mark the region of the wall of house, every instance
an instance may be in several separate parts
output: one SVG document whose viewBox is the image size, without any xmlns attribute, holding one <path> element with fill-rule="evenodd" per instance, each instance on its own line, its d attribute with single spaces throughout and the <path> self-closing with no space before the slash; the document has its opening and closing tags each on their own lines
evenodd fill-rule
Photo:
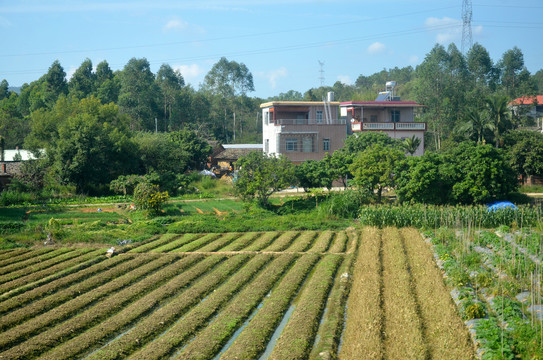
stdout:
<svg viewBox="0 0 543 360">
<path fill-rule="evenodd" d="M 417 138 L 421 139 L 421 142 L 417 150 L 414 154 L 414 156 L 420 156 L 424 155 L 424 132 L 422 131 L 384 131 L 387 135 L 391 137 L 396 139 L 403 140 L 407 138 L 411 138 L 414 134 Z"/>
<path fill-rule="evenodd" d="M 361 108 L 355 108 L 354 117 L 351 110 L 347 112 L 347 122 L 354 118 L 356 122 L 357 121 L 361 121 L 368 122 L 372 121 L 372 116 L 374 116 L 375 122 L 391 122 L 391 110 L 400 110 L 400 122 L 414 122 L 414 113 L 413 108 L 366 108 L 362 110 Z"/>
</svg>

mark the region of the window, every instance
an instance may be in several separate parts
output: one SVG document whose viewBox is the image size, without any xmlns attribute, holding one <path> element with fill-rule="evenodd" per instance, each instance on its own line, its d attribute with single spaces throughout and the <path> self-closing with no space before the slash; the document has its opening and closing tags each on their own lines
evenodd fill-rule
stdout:
<svg viewBox="0 0 543 360">
<path fill-rule="evenodd" d="M 318 110 L 317 112 L 316 110 L 316 120 L 317 124 L 322 124 L 323 120 L 323 112 L 322 110 Z"/>
<path fill-rule="evenodd" d="M 286 151 L 289 152 L 294 152 L 298 151 L 298 139 L 292 138 L 287 138 L 286 141 Z"/>
<path fill-rule="evenodd" d="M 329 151 L 330 149 L 330 139 L 323 139 L 323 151 Z"/>
<path fill-rule="evenodd" d="M 311 137 L 304 137 L 302 140 L 302 151 L 306 153 L 313 152 L 313 138 Z"/>
<path fill-rule="evenodd" d="M 400 120 L 400 111 L 398 110 L 392 110 L 391 113 L 391 121 L 394 122 L 399 122 Z"/>
<path fill-rule="evenodd" d="M 269 123 L 269 114 L 270 114 L 269 112 L 265 112 L 264 115 L 264 119 L 265 125 L 268 125 Z"/>
<path fill-rule="evenodd" d="M 377 115 L 370 115 L 370 122 L 377 122 Z"/>
</svg>

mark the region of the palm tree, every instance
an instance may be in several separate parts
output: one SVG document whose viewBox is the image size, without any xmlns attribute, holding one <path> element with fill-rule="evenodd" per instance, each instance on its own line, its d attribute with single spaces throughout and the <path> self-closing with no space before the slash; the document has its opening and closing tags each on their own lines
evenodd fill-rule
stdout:
<svg viewBox="0 0 543 360">
<path fill-rule="evenodd" d="M 508 97 L 504 95 L 500 95 L 496 94 L 485 99 L 489 112 L 491 121 L 492 121 L 494 128 L 494 133 L 496 145 L 496 149 L 499 147 L 500 133 L 501 127 L 503 127 L 508 115 L 508 107 L 507 109 L 508 101 Z"/>
<path fill-rule="evenodd" d="M 490 122 L 490 118 L 487 112 L 482 112 L 470 107 L 467 111 L 466 117 L 466 121 L 458 126 L 457 131 L 468 136 L 469 137 L 476 136 L 477 142 L 478 144 L 482 143 L 484 135 L 484 131 L 487 130 L 494 131 L 495 128 L 493 123 Z"/>
<path fill-rule="evenodd" d="M 404 150 L 412 155 L 415 153 L 421 143 L 421 139 L 415 135 L 414 134 L 411 138 L 407 138 L 403 140 L 402 146 Z"/>
</svg>

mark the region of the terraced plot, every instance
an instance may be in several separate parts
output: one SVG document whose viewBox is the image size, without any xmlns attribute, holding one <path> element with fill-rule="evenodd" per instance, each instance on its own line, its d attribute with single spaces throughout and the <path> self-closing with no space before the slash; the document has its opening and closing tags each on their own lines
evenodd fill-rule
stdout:
<svg viewBox="0 0 543 360">
<path fill-rule="evenodd" d="M 343 359 L 402 358 L 399 354 L 412 354 L 416 357 L 437 358 L 451 350 L 452 358 L 472 358 L 465 328 L 450 326 L 460 321 L 448 307 L 451 299 L 439 279 L 430 253 L 416 231 L 388 229 L 382 232 L 366 228 L 362 233 L 354 230 L 335 232 L 327 231 L 165 235 L 142 244 L 128 246 L 111 259 L 106 258 L 104 249 L 80 248 L 38 249 L 0 252 L 0 359 L 209 359 L 323 359 L 340 355 Z M 438 300 L 426 300 L 429 288 Z M 346 326 L 344 318 L 347 300 L 349 305 Z M 410 338 L 398 337 L 406 333 L 412 334 Z M 437 320 L 444 313 L 444 320 Z"/>
</svg>

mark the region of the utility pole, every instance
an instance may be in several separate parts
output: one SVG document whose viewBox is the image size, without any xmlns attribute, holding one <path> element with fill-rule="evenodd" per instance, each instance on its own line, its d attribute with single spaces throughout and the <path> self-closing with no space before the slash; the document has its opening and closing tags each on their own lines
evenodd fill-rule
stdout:
<svg viewBox="0 0 543 360">
<path fill-rule="evenodd" d="M 473 44 L 471 23 L 472 17 L 472 0 L 463 0 L 462 7 L 462 19 L 463 23 L 462 32 L 462 39 L 461 50 L 464 55 L 471 48 Z"/>
<path fill-rule="evenodd" d="M 323 68 L 325 63 L 319 60 L 318 59 L 319 66 L 320 64 L 320 69 L 319 71 L 320 75 L 319 80 L 320 78 L 320 83 L 321 87 L 324 86 L 324 79 L 325 81 L 324 74 L 324 70 Z"/>
</svg>

